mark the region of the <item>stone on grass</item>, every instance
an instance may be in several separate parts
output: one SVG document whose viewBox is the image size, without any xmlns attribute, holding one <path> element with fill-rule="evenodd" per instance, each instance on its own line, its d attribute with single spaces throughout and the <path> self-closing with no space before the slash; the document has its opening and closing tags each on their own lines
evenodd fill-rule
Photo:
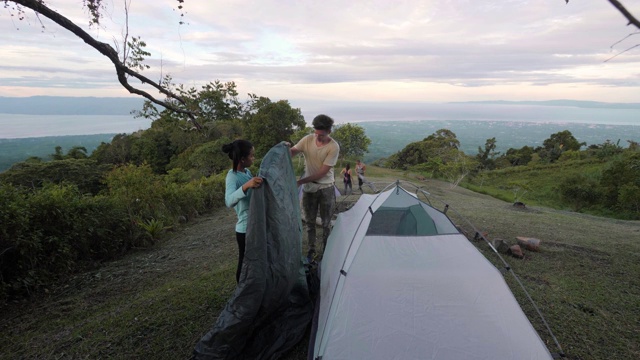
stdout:
<svg viewBox="0 0 640 360">
<path fill-rule="evenodd" d="M 518 245 L 527 250 L 534 251 L 539 251 L 540 244 L 541 242 L 540 240 L 536 238 L 526 237 L 516 237 Z"/>
<path fill-rule="evenodd" d="M 519 245 L 511 245 L 508 252 L 514 257 L 521 259 L 524 258 L 524 253 L 520 247 Z"/>
<path fill-rule="evenodd" d="M 496 238 L 492 240 L 492 244 L 495 249 L 500 253 L 506 254 L 509 250 L 509 246 L 504 239 Z"/>
</svg>

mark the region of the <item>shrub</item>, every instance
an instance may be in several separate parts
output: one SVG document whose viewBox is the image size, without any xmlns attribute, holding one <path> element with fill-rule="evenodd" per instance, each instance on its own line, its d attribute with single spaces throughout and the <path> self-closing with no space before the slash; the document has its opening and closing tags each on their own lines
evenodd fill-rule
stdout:
<svg viewBox="0 0 640 360">
<path fill-rule="evenodd" d="M 598 181 L 580 174 L 574 174 L 563 179 L 558 188 L 562 200 L 570 204 L 574 211 L 579 211 L 583 208 L 598 203 L 601 198 L 601 193 L 598 188 Z"/>
</svg>

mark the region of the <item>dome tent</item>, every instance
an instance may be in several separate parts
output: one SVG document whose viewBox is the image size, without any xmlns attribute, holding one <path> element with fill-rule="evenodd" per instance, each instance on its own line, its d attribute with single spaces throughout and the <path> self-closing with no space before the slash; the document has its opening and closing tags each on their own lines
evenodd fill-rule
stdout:
<svg viewBox="0 0 640 360">
<path fill-rule="evenodd" d="M 362 195 L 351 209 L 338 215 L 321 263 L 320 297 L 318 301 L 309 351 L 310 359 L 552 359 L 551 354 L 523 312 L 499 271 L 461 234 L 448 217 L 396 184 L 393 188 L 377 195 Z"/>
</svg>

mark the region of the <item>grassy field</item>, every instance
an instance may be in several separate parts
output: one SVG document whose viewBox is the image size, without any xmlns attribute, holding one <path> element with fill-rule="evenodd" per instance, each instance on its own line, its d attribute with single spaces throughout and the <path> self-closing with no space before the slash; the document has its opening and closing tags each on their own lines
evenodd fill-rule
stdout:
<svg viewBox="0 0 640 360">
<path fill-rule="evenodd" d="M 0 359 L 188 359 L 197 340 L 210 329 L 235 287 L 235 266 L 237 252 L 234 235 L 235 215 L 232 210 L 220 209 L 213 213 L 202 216 L 184 228 L 169 234 L 152 249 L 140 250 L 117 261 L 106 263 L 91 271 L 77 275 L 29 301 L 5 304 L 0 311 Z M 434 180 L 421 181 L 411 175 L 370 167 L 369 176 L 380 187 L 399 178 L 405 178 L 444 202 L 432 201 L 434 206 L 441 209 L 445 201 L 450 207 L 448 215 L 472 237 L 475 231 L 485 232 L 489 239 L 501 238 L 514 245 L 516 236 L 536 237 L 542 241 L 540 252 L 527 252 L 524 259 L 506 258 L 539 308 L 569 359 L 640 359 L 640 222 L 615 220 L 533 206 L 520 209 L 507 202 Z M 558 350 L 532 305 L 510 276 L 505 276 L 526 313 L 552 353 Z M 286 356 L 287 360 L 306 359 L 307 343 L 305 339 Z M 473 242 L 486 257 L 501 268 L 501 261 L 484 242 Z"/>
</svg>

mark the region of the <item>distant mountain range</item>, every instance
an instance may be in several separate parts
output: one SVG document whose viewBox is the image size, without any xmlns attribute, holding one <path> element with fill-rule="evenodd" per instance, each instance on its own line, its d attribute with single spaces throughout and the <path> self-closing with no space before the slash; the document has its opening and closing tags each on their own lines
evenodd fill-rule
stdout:
<svg viewBox="0 0 640 360">
<path fill-rule="evenodd" d="M 487 104 L 510 105 L 529 105 L 552 106 L 578 107 L 581 108 L 598 108 L 621 109 L 640 109 L 640 103 L 614 103 L 590 101 L 570 100 L 558 100 L 536 101 L 511 101 L 498 100 L 494 101 L 481 101 L 459 102 L 452 102 L 450 103 L 471 104 Z"/>
<path fill-rule="evenodd" d="M 143 97 L 68 97 L 46 96 L 34 96 L 32 97 L 0 97 L 0 113 L 11 114 L 40 115 L 126 115 L 130 114 L 132 110 L 141 110 L 144 102 Z"/>
</svg>

